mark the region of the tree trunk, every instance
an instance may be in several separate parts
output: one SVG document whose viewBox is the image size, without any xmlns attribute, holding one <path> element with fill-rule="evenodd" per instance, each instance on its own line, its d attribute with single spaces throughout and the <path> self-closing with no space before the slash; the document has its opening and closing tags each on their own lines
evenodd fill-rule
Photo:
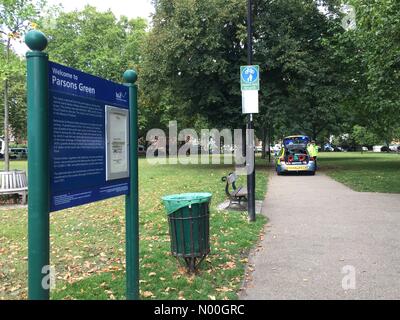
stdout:
<svg viewBox="0 0 400 320">
<path fill-rule="evenodd" d="M 262 130 L 262 159 L 266 159 L 266 145 L 267 135 L 267 131 L 264 127 Z"/>
<path fill-rule="evenodd" d="M 9 128 L 8 123 L 9 125 L 8 112 L 8 80 L 6 79 L 4 83 L 4 169 L 5 171 L 9 171 Z"/>
<path fill-rule="evenodd" d="M 271 148 L 270 150 L 271 143 L 272 133 L 272 129 L 270 125 L 268 136 L 268 160 L 270 165 L 271 161 Z"/>
<path fill-rule="evenodd" d="M 4 82 L 4 169 L 5 171 L 9 171 L 9 113 L 8 106 L 9 108 L 8 101 L 8 81 L 7 76 Z M 11 44 L 11 40 L 12 39 L 8 38 L 7 45 L 7 56 L 6 63 L 7 61 L 7 66 L 9 69 L 10 48 Z"/>
</svg>

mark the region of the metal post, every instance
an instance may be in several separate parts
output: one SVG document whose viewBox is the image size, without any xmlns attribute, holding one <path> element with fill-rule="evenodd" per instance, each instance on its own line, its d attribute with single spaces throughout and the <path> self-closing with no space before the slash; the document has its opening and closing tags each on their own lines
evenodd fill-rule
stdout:
<svg viewBox="0 0 400 320">
<path fill-rule="evenodd" d="M 43 300 L 49 299 L 49 292 L 50 286 L 45 276 L 49 279 L 48 273 L 50 269 L 49 253 L 50 249 L 49 236 L 49 167 L 48 144 L 48 54 L 40 51 L 45 49 L 47 45 L 47 40 L 43 33 L 35 30 L 26 33 L 25 42 L 32 51 L 26 53 L 27 65 L 27 94 L 28 116 L 28 136 L 29 150 L 28 173 L 29 180 L 28 183 L 29 197 L 28 212 L 28 299 Z"/>
<path fill-rule="evenodd" d="M 252 163 L 253 170 L 247 175 L 248 204 L 248 215 L 249 221 L 256 221 L 255 206 L 255 176 L 254 137 L 253 114 L 249 114 L 248 120 L 247 127 L 249 133 L 247 150 L 248 158 Z M 252 0 L 248 0 L 247 5 L 247 61 L 248 65 L 252 65 L 253 61 L 252 36 Z M 249 154 L 252 153 L 252 156 Z M 246 165 L 249 166 L 249 164 Z"/>
<path fill-rule="evenodd" d="M 130 151 L 130 163 L 129 167 L 130 177 L 130 193 L 126 197 L 126 274 L 127 296 L 128 300 L 139 300 L 139 226 L 138 203 L 138 162 L 137 151 L 138 147 L 137 122 L 137 85 L 135 85 L 137 78 L 136 72 L 132 70 L 127 70 L 123 76 L 126 85 L 129 89 L 129 101 L 130 119 L 129 123 Z"/>
</svg>

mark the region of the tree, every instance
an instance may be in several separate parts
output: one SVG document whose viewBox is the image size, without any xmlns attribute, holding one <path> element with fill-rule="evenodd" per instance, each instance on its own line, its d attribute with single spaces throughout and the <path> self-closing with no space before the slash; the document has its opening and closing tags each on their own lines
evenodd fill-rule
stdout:
<svg viewBox="0 0 400 320">
<path fill-rule="evenodd" d="M 336 50 L 335 54 L 341 57 L 346 66 L 347 81 L 353 92 L 352 98 L 345 101 L 347 108 L 352 110 L 358 124 L 371 130 L 388 144 L 394 138 L 400 119 L 400 94 L 398 88 L 400 81 L 400 62 L 399 58 L 400 44 L 400 38 L 398 32 L 400 28 L 400 3 L 396 0 L 371 1 L 367 2 L 360 0 L 351 0 L 347 2 L 355 8 L 356 28 L 340 34 L 331 45 Z"/>
<path fill-rule="evenodd" d="M 9 123 L 9 129 L 14 137 L 17 141 L 26 140 L 26 131 L 27 127 L 26 118 L 26 92 L 25 61 L 23 60 L 12 52 L 10 54 L 8 64 L 6 60 L 6 50 L 0 46 L 0 65 L 8 70 L 7 75 L 8 84 L 7 88 Z M 0 122 L 4 124 L 4 96 L 0 95 Z"/>
<path fill-rule="evenodd" d="M 340 128 L 348 116 L 340 103 L 348 91 L 343 81 L 342 71 L 344 67 L 340 60 L 332 54 L 332 49 L 326 45 L 326 41 L 334 37 L 336 33 L 343 32 L 339 24 L 339 19 L 321 11 L 321 5 L 325 4 L 327 9 L 334 10 L 330 3 L 313 1 L 285 0 L 270 1 L 260 0 L 256 2 L 255 37 L 255 60 L 262 66 L 261 107 L 259 126 L 269 123 L 275 128 L 275 132 L 283 135 L 296 133 L 307 134 L 316 139 L 326 131 L 334 131 Z"/>
<path fill-rule="evenodd" d="M 245 27 L 246 7 L 245 1 L 239 0 L 218 0 L 210 1 L 190 0 L 158 0 L 156 6 L 156 10 L 153 20 L 153 27 L 150 33 L 145 46 L 141 81 L 142 87 L 147 97 L 146 105 L 142 112 L 149 115 L 149 123 L 154 127 L 164 128 L 168 125 L 168 121 L 173 119 L 178 121 L 179 126 L 198 129 L 207 127 L 225 128 L 243 126 L 244 118 L 241 113 L 241 98 L 239 76 L 239 66 L 245 64 L 246 58 L 243 46 L 246 33 Z"/>
<path fill-rule="evenodd" d="M 177 0 L 170 1 L 160 0 L 157 4 L 152 29 L 148 38 L 143 65 L 144 80 L 141 82 L 147 97 L 145 112 L 149 124 L 164 128 L 172 118 L 177 120 L 181 126 L 202 127 L 243 127 L 246 118 L 241 114 L 241 94 L 239 84 L 239 67 L 246 64 L 246 1 L 238 0 L 191 1 Z M 292 133 L 305 133 L 315 137 L 326 131 L 338 130 L 348 115 L 343 111 L 340 103 L 347 90 L 343 86 L 340 60 L 332 54 L 332 49 L 323 41 L 333 37 L 336 32 L 344 32 L 337 20 L 319 10 L 319 4 L 312 0 L 303 1 L 297 0 L 254 0 L 254 64 L 261 65 L 260 113 L 255 116 L 257 133 L 265 142 L 268 136 Z"/>
<path fill-rule="evenodd" d="M 117 19 L 111 11 L 103 12 L 99 12 L 93 7 L 87 6 L 81 11 L 75 11 L 67 13 L 63 12 L 56 12 L 48 16 L 40 22 L 40 28 L 45 33 L 49 40 L 47 49 L 51 60 L 110 80 L 120 82 L 122 73 L 129 68 L 136 68 L 140 65 L 141 57 L 142 43 L 146 34 L 146 22 L 143 18 L 131 19 L 123 16 Z"/>
<path fill-rule="evenodd" d="M 375 134 L 373 132 L 369 131 L 364 127 L 357 125 L 355 125 L 351 134 L 351 138 L 354 139 L 355 142 L 362 147 L 365 146 L 371 146 L 375 144 L 377 144 L 381 142 L 380 138 Z"/>
<path fill-rule="evenodd" d="M 5 152 L 4 156 L 5 160 L 5 170 L 9 171 L 9 155 L 8 151 L 9 139 L 9 81 L 12 74 L 17 73 L 19 64 L 15 63 L 15 59 L 11 59 L 12 52 L 11 54 L 12 41 L 19 39 L 23 36 L 25 32 L 32 28 L 32 22 L 38 17 L 39 9 L 43 7 L 44 1 L 33 2 L 32 0 L 0 0 L 0 32 L 2 42 L 5 42 L 5 62 L 0 69 L 0 73 L 4 86 L 4 134 Z"/>
</svg>

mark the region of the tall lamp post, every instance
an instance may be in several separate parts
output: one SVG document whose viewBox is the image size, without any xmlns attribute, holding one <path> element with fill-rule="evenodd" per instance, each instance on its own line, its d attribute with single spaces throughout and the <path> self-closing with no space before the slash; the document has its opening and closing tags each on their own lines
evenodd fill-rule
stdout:
<svg viewBox="0 0 400 320">
<path fill-rule="evenodd" d="M 248 215 L 249 221 L 256 221 L 255 206 L 255 175 L 254 136 L 253 114 L 251 112 L 248 117 L 247 130 L 248 134 L 247 135 L 247 161 L 251 161 L 253 163 L 247 163 L 247 167 L 253 170 L 247 171 L 247 179 L 248 201 Z M 252 0 L 247 0 L 247 64 L 252 66 L 253 62 L 252 34 Z"/>
</svg>

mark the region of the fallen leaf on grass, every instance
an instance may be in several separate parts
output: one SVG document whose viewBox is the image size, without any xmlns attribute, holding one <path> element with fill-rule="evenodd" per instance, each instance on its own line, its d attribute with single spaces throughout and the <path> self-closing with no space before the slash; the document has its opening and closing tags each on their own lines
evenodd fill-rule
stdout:
<svg viewBox="0 0 400 320">
<path fill-rule="evenodd" d="M 226 287 L 221 287 L 223 288 L 217 288 L 216 291 L 221 292 L 229 292 L 234 291 L 230 288 Z"/>
<path fill-rule="evenodd" d="M 154 296 L 152 295 L 154 294 L 150 291 L 144 291 L 142 295 L 147 298 L 150 297 Z"/>
<path fill-rule="evenodd" d="M 231 261 L 227 262 L 223 267 L 224 270 L 227 270 L 235 268 L 236 266 L 235 262 Z"/>
</svg>

